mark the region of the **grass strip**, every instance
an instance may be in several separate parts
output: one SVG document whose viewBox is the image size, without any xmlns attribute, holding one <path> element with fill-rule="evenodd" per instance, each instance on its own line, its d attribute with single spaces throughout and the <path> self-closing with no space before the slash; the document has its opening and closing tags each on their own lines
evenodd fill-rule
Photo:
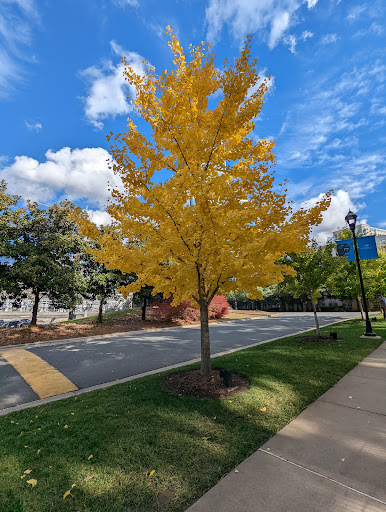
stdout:
<svg viewBox="0 0 386 512">
<path fill-rule="evenodd" d="M 250 378 L 251 388 L 247 393 L 226 399 L 216 400 L 180 397 L 163 391 L 160 384 L 164 374 L 150 376 L 109 388 L 0 417 L 0 511 L 15 512 L 148 512 L 182 512 L 236 465 L 252 453 L 381 344 L 383 340 L 359 339 L 365 325 L 355 319 L 321 329 L 323 334 L 336 330 L 343 341 L 338 343 L 306 343 L 300 334 L 213 359 L 213 366 L 229 368 Z M 377 333 L 385 339 L 386 321 L 381 320 L 373 325 Z M 266 412 L 259 411 L 266 406 Z"/>
</svg>

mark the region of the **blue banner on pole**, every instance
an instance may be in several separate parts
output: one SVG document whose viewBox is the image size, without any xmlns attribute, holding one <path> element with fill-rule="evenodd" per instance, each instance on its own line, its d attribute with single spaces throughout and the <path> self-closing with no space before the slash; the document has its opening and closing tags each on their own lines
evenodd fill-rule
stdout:
<svg viewBox="0 0 386 512">
<path fill-rule="evenodd" d="M 360 260 L 373 259 L 378 258 L 377 247 L 376 248 L 375 235 L 371 236 L 359 237 L 357 239 L 359 255 Z M 352 239 L 346 239 L 344 240 L 336 241 L 337 251 L 338 256 L 346 256 L 348 261 L 355 261 L 355 253 Z"/>
</svg>

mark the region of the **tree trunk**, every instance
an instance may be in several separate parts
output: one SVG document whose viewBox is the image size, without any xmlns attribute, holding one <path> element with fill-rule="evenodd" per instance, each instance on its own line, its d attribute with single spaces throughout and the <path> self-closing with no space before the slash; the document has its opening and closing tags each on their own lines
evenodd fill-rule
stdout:
<svg viewBox="0 0 386 512">
<path fill-rule="evenodd" d="M 311 298 L 311 302 L 313 310 L 315 322 L 316 330 L 318 336 L 320 336 L 321 335 L 320 328 L 317 316 L 316 305 L 313 296 L 312 291 L 310 294 Z"/>
<path fill-rule="evenodd" d="M 362 302 L 361 298 L 358 294 L 357 299 L 358 304 L 361 314 L 362 322 L 364 319 L 364 314 Z"/>
<path fill-rule="evenodd" d="M 142 312 L 142 320 L 146 320 L 146 309 L 147 301 L 146 296 L 143 301 Z"/>
<path fill-rule="evenodd" d="M 212 369 L 211 367 L 210 350 L 209 323 L 209 305 L 205 301 L 201 299 L 199 304 L 200 306 L 200 313 L 201 335 L 201 365 L 200 370 L 203 377 L 208 378 L 210 377 Z"/>
<path fill-rule="evenodd" d="M 38 291 L 36 292 L 34 292 L 35 297 L 34 302 L 32 314 L 31 325 L 36 325 L 37 323 L 37 318 L 38 306 L 40 298 L 40 292 Z"/>
<path fill-rule="evenodd" d="M 97 323 L 102 323 L 103 321 L 103 311 L 104 299 L 103 297 L 100 301 L 98 315 Z"/>
</svg>

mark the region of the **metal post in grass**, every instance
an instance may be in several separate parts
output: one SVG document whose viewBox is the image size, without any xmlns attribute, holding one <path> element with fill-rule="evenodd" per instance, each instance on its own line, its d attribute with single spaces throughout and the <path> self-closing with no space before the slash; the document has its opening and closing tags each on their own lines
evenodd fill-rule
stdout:
<svg viewBox="0 0 386 512">
<path fill-rule="evenodd" d="M 374 337 L 377 335 L 373 332 L 368 312 L 364 286 L 363 281 L 360 264 L 360 260 L 357 242 L 357 238 L 355 232 L 356 223 L 357 215 L 350 210 L 346 216 L 345 219 L 349 226 L 352 233 L 354 249 L 355 253 L 355 257 L 357 264 L 362 296 L 363 305 L 365 312 L 366 324 L 366 328 L 364 336 L 369 337 Z"/>
</svg>

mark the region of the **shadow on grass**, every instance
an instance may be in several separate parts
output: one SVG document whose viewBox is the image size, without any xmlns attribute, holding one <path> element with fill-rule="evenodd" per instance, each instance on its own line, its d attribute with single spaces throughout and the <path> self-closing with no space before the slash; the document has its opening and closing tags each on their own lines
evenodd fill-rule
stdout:
<svg viewBox="0 0 386 512">
<path fill-rule="evenodd" d="M 0 510 L 10 512 L 86 511 L 91 512 L 129 512 L 182 511 L 236 465 L 252 453 L 380 344 L 380 340 L 359 340 L 361 327 L 358 322 L 350 321 L 339 325 L 339 336 L 346 339 L 345 343 L 327 344 L 304 343 L 299 336 L 262 345 L 213 360 L 213 367 L 226 367 L 246 376 L 251 381 L 251 389 L 241 395 L 219 400 L 180 397 L 162 390 L 160 374 L 10 415 L 0 419 Z M 32 478 L 38 480 L 35 488 L 26 482 Z M 63 495 L 74 484 L 71 495 L 63 499 Z M 29 469 L 28 476 L 20 478 Z"/>
</svg>

